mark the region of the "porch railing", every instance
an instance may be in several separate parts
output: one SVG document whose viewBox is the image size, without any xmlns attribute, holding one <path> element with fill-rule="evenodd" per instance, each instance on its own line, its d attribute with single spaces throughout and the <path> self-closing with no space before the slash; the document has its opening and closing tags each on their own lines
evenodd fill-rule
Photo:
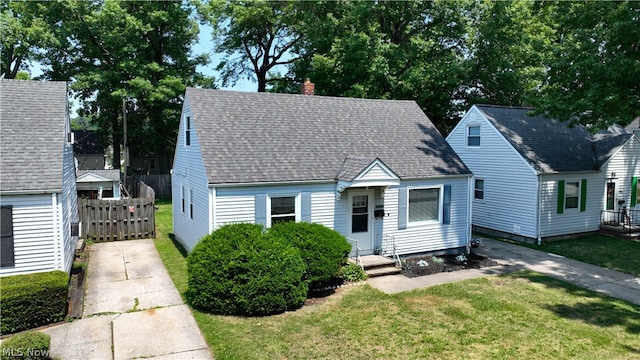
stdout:
<svg viewBox="0 0 640 360">
<path fill-rule="evenodd" d="M 616 227 L 621 226 L 623 230 L 630 230 L 635 227 L 640 226 L 640 210 L 635 210 L 623 209 L 619 211 L 607 210 L 601 210 L 601 225 L 612 226 Z"/>
<path fill-rule="evenodd" d="M 346 239 L 351 243 L 352 247 L 352 249 L 350 253 L 350 257 L 355 261 L 356 265 L 360 266 L 360 268 L 364 270 L 364 267 L 361 258 L 360 254 L 361 250 L 358 244 L 358 240 L 353 239 L 347 237 Z"/>
<path fill-rule="evenodd" d="M 401 268 L 402 264 L 398 254 L 395 239 L 395 237 L 387 234 L 384 234 L 383 238 L 382 255 L 391 257 L 395 262 L 396 267 Z"/>
</svg>

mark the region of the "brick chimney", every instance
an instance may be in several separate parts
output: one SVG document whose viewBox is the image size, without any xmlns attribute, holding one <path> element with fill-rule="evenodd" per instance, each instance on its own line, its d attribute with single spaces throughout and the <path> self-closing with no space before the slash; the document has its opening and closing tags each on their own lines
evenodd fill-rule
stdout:
<svg viewBox="0 0 640 360">
<path fill-rule="evenodd" d="M 302 85 L 302 94 L 305 95 L 314 95 L 315 85 L 315 84 L 311 82 L 309 78 L 306 78 L 303 84 Z"/>
</svg>

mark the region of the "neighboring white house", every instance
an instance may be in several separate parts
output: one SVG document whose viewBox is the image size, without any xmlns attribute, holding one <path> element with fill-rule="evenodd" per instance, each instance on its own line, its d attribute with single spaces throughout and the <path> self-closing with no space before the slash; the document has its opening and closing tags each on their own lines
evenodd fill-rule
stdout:
<svg viewBox="0 0 640 360">
<path fill-rule="evenodd" d="M 44 82 L 7 80 L 1 79 L 0 84 L 0 187 L 1 255 L 0 276 L 57 270 L 70 271 L 78 238 L 71 230 L 77 231 L 78 218 L 76 188 L 76 179 L 68 111 L 66 82 Z"/>
<path fill-rule="evenodd" d="M 120 184 L 120 169 L 102 169 L 100 170 L 77 170 L 77 190 L 79 198 L 96 199 L 106 199 L 119 200 L 121 197 Z"/>
<path fill-rule="evenodd" d="M 202 237 L 224 224 L 239 222 L 259 223 L 269 227 L 277 221 L 303 221 L 319 223 L 339 231 L 359 247 L 364 254 L 370 254 L 378 247 L 391 254 L 395 239 L 398 254 L 438 251 L 462 252 L 467 250 L 470 237 L 470 189 L 472 174 L 455 153 L 416 103 L 412 101 L 375 100 L 284 94 L 236 92 L 188 88 L 184 102 L 172 173 L 174 234 L 187 250 L 191 250 Z"/>
<path fill-rule="evenodd" d="M 640 174 L 640 139 L 622 128 L 593 135 L 580 126 L 570 127 L 565 123 L 539 116 L 529 116 L 531 108 L 474 105 L 447 137 L 448 142 L 474 174 L 473 224 L 476 231 L 498 234 L 529 242 L 539 241 L 543 239 L 596 231 L 600 228 L 603 210 L 620 211 L 624 205 L 632 210 L 638 209 L 638 178 Z"/>
</svg>

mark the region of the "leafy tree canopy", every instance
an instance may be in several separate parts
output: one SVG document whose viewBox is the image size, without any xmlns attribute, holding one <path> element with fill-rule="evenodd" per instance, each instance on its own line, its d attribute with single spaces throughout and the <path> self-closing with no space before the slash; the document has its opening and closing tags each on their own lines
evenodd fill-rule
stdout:
<svg viewBox="0 0 640 360">
<path fill-rule="evenodd" d="M 539 113 L 575 124 L 585 125 L 594 131 L 605 128 L 613 124 L 627 124 L 640 114 L 640 26 L 640 2 L 635 1 L 615 2 L 559 2 L 554 13 L 555 36 L 550 47 L 552 53 L 547 62 L 548 69 L 543 80 L 541 91 L 530 98 Z"/>
</svg>

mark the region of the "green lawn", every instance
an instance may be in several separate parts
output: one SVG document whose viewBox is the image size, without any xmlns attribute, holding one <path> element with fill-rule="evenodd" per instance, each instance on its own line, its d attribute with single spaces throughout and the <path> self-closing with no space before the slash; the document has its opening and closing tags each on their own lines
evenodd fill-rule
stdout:
<svg viewBox="0 0 640 360">
<path fill-rule="evenodd" d="M 580 238 L 546 242 L 541 245 L 532 245 L 515 242 L 512 243 L 547 252 L 553 253 L 584 262 L 631 274 L 636 276 L 640 276 L 640 242 L 626 239 L 622 239 L 606 236 L 593 235 Z"/>
<path fill-rule="evenodd" d="M 640 307 L 573 286 L 533 272 L 520 272 L 514 274 L 476 279 L 393 295 L 387 295 L 366 285 L 347 287 L 318 303 L 295 311 L 273 316 L 248 318 L 212 315 L 193 310 L 194 316 L 216 359 L 385 359 L 389 358 L 416 359 L 640 359 Z M 169 236 L 171 229 L 171 206 L 160 203 L 156 218 L 158 233 L 156 247 L 178 289 L 184 296 L 187 286 L 186 258 Z"/>
</svg>

